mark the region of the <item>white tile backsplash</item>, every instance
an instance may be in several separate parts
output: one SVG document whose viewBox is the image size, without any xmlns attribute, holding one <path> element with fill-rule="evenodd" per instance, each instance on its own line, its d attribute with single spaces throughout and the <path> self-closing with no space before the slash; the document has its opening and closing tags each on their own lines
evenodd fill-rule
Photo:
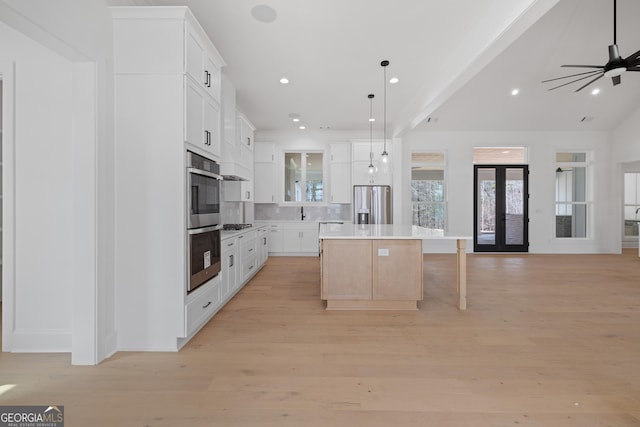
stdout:
<svg viewBox="0 0 640 427">
<path fill-rule="evenodd" d="M 329 220 L 334 221 L 347 221 L 351 222 L 351 205 L 339 204 L 331 204 L 324 206 L 304 206 L 305 221 Z M 297 221 L 301 220 L 301 210 L 300 206 L 281 206 L 274 204 L 254 204 L 254 210 L 255 220 L 269 221 L 270 220 L 284 220 Z"/>
</svg>

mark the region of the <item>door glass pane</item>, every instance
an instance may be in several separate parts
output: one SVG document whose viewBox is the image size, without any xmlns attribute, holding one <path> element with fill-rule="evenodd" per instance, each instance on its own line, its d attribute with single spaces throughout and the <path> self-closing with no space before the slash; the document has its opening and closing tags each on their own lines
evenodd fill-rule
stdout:
<svg viewBox="0 0 640 427">
<path fill-rule="evenodd" d="M 522 168 L 506 168 L 506 174 L 505 197 L 505 243 L 508 245 L 520 245 L 524 244 L 524 232 L 525 228 L 524 219 L 524 172 Z"/>
<path fill-rule="evenodd" d="M 479 168 L 477 172 L 478 176 L 478 186 L 477 191 L 478 197 L 477 234 L 477 245 L 495 245 L 496 241 L 495 237 L 496 225 L 496 168 Z"/>
</svg>

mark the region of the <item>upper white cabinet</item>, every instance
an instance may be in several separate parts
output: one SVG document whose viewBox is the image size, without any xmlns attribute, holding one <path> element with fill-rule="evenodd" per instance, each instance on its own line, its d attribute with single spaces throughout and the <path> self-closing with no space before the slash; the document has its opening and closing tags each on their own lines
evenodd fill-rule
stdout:
<svg viewBox="0 0 640 427">
<path fill-rule="evenodd" d="M 226 64 L 187 7 L 147 7 L 141 8 L 117 7 L 112 9 L 114 20 L 114 61 L 116 74 L 141 79 L 145 76 L 161 75 L 178 78 L 183 89 L 183 97 L 173 101 L 184 105 L 184 113 L 181 117 L 184 141 L 218 160 L 221 155 L 221 124 L 220 90 L 221 82 L 221 68 Z M 162 91 L 162 86 L 156 89 Z"/>
<path fill-rule="evenodd" d="M 276 180 L 276 161 L 275 144 L 269 143 L 260 143 L 255 146 L 253 151 L 254 155 L 254 173 L 255 203 L 277 203 Z"/>
<path fill-rule="evenodd" d="M 330 144 L 330 195 L 330 203 L 334 203 L 347 204 L 351 203 L 351 152 L 352 148 L 350 143 L 338 143 L 334 144 Z"/>
<path fill-rule="evenodd" d="M 186 29 L 186 57 L 185 61 L 186 67 L 186 73 L 205 90 L 205 92 L 218 102 L 220 102 L 221 92 L 221 72 L 219 64 L 222 62 L 220 57 L 215 50 L 210 49 L 207 45 L 207 39 L 203 37 L 198 30 L 189 24 Z"/>
<path fill-rule="evenodd" d="M 222 155 L 221 174 L 228 179 L 251 180 L 253 177 L 253 151 L 245 147 L 240 143 L 240 139 L 238 125 L 238 117 L 236 109 L 236 102 L 235 87 L 230 79 L 225 75 L 222 76 L 222 114 L 223 138 L 221 146 Z M 245 117 L 248 127 L 253 128 Z M 250 134 L 251 141 L 253 144 L 253 133 Z"/>
</svg>

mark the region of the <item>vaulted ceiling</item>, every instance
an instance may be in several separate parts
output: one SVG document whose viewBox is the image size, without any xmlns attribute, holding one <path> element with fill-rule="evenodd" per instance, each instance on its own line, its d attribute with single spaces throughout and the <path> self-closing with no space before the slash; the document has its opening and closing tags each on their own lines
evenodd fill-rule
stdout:
<svg viewBox="0 0 640 427">
<path fill-rule="evenodd" d="M 560 64 L 605 64 L 613 35 L 612 0 L 264 0 L 260 2 L 248 0 L 109 0 L 112 5 L 188 5 L 229 65 L 224 72 L 236 85 L 238 105 L 259 130 L 294 130 L 302 123 L 309 129 L 368 130 L 369 93 L 375 93 L 374 105 L 377 133 L 382 128 L 384 81 L 380 60 L 390 60 L 386 77 L 398 76 L 398 84 L 386 84 L 388 133 L 400 134 L 412 128 L 442 130 L 541 130 L 610 129 L 640 105 L 640 73 L 625 73 L 621 86 L 612 87 L 610 79 L 601 79 L 597 85 L 602 91 L 595 97 L 588 89 L 576 94 L 572 85 L 549 92 L 541 80 L 573 73 L 572 69 L 561 69 Z M 618 43 L 623 57 L 640 49 L 640 31 L 633 20 L 640 15 L 640 3 L 636 0 L 618 0 Z M 300 123 L 292 123 L 290 114 L 300 115 Z M 283 77 L 290 79 L 286 86 L 278 81 Z M 510 94 L 515 87 L 520 91 L 516 97 Z"/>
</svg>

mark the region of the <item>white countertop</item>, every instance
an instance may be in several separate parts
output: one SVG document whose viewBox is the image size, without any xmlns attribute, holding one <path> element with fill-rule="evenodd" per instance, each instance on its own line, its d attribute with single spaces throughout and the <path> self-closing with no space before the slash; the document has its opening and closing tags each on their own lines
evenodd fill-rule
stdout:
<svg viewBox="0 0 640 427">
<path fill-rule="evenodd" d="M 323 224 L 320 228 L 319 239 L 401 239 L 422 240 L 429 239 L 454 240 L 471 239 L 471 236 L 463 236 L 446 233 L 442 230 L 430 229 L 418 226 L 399 224 L 374 224 L 370 225 L 354 224 Z"/>
</svg>

